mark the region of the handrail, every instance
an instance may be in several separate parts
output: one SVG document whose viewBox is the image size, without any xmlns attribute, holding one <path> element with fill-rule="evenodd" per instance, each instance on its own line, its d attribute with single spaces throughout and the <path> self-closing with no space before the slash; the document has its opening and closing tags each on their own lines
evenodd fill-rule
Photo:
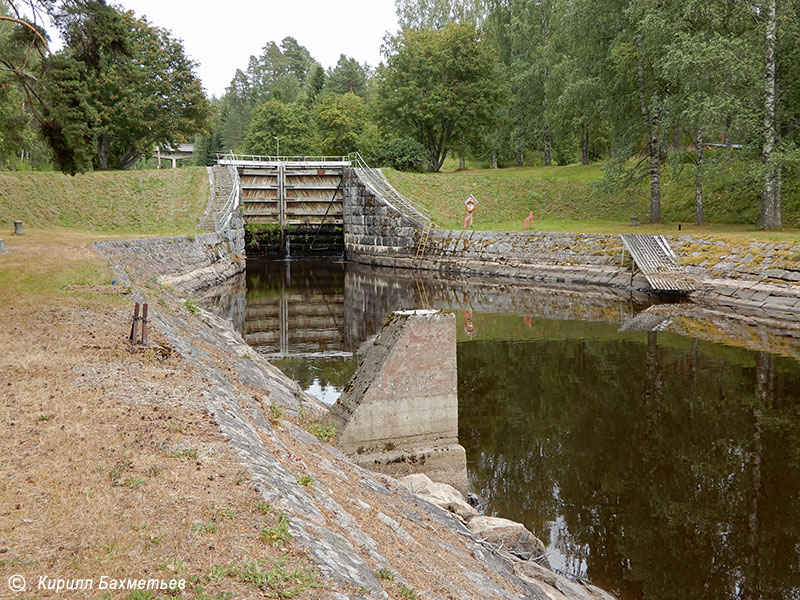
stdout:
<svg viewBox="0 0 800 600">
<path fill-rule="evenodd" d="M 231 176 L 231 190 L 228 199 L 223 207 L 214 213 L 215 231 L 227 231 L 227 228 L 236 210 L 238 211 L 240 195 L 240 188 L 238 171 L 234 165 L 227 165 Z"/>
<path fill-rule="evenodd" d="M 232 218 L 239 207 L 240 199 L 240 189 L 238 171 L 234 165 L 229 164 L 228 169 L 231 179 L 231 189 L 225 203 L 219 208 L 210 212 L 214 207 L 211 202 L 198 227 L 201 229 L 211 229 L 210 224 L 213 223 L 213 230 L 219 232 L 224 233 L 230 240 L 229 228 Z"/>
<path fill-rule="evenodd" d="M 350 163 L 350 158 L 347 156 L 283 156 L 236 154 L 231 153 L 223 154 L 216 154 L 218 164 L 223 165 L 235 162 L 276 163 L 283 162 L 325 162 Z"/>
<path fill-rule="evenodd" d="M 391 205 L 397 204 L 396 208 L 403 212 L 409 216 L 421 218 L 426 221 L 432 221 L 431 214 L 429 210 L 399 193 L 387 180 L 373 169 L 369 167 L 358 152 L 353 152 L 349 156 L 354 168 L 359 169 L 362 175 L 373 188 L 382 195 L 384 200 Z"/>
</svg>

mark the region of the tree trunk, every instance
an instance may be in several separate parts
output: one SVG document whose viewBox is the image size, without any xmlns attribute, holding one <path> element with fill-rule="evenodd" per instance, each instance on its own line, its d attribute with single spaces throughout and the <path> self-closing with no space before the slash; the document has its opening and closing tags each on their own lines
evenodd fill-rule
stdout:
<svg viewBox="0 0 800 600">
<path fill-rule="evenodd" d="M 493 148 L 491 156 L 491 165 L 492 169 L 497 169 L 498 167 L 497 152 Z"/>
<path fill-rule="evenodd" d="M 523 166 L 524 162 L 524 152 L 522 148 L 519 148 L 516 153 L 515 163 L 517 167 L 519 167 Z"/>
<path fill-rule="evenodd" d="M 781 227 L 779 170 L 773 157 L 777 139 L 776 124 L 777 98 L 777 74 L 776 63 L 777 31 L 777 0 L 767 0 L 765 8 L 766 25 L 765 30 L 765 83 L 764 106 L 764 137 L 761 157 L 765 170 L 761 202 L 761 216 L 760 225 L 764 228 L 774 228 Z"/>
<path fill-rule="evenodd" d="M 743 566 L 740 597 L 744 600 L 758 600 L 764 597 L 761 579 L 762 568 L 760 554 L 762 544 L 761 523 L 761 499 L 765 493 L 763 482 L 762 464 L 764 451 L 763 422 L 765 414 L 772 406 L 774 402 L 774 356 L 765 352 L 756 352 L 756 403 L 751 410 L 753 425 L 752 446 L 749 453 L 749 463 L 751 479 L 748 503 L 747 543 L 747 560 Z"/>
<path fill-rule="evenodd" d="M 107 135 L 104 134 L 99 136 L 98 141 L 97 153 L 96 156 L 99 169 L 108 169 L 108 161 L 113 144 L 111 138 Z"/>
<path fill-rule="evenodd" d="M 551 134 L 549 126 L 545 126 L 544 131 L 544 162 L 545 166 L 551 166 L 552 162 L 552 143 Z"/>
<path fill-rule="evenodd" d="M 649 175 L 650 173 L 650 223 L 661 223 L 660 206 L 660 150 L 658 130 L 659 120 L 656 114 L 651 120 L 648 143 L 650 158 Z"/>
<path fill-rule="evenodd" d="M 581 128 L 581 161 L 584 166 L 590 164 L 589 149 L 589 129 L 586 125 L 582 125 Z"/>
<path fill-rule="evenodd" d="M 141 157 L 141 153 L 129 147 L 123 154 L 120 158 L 120 169 L 126 170 L 132 168 Z"/>
<path fill-rule="evenodd" d="M 700 225 L 704 224 L 703 201 L 703 171 L 704 149 L 704 139 L 702 131 L 699 129 L 696 138 L 697 156 L 695 178 L 695 192 L 696 214 L 696 223 Z"/>
<path fill-rule="evenodd" d="M 730 115 L 728 115 L 725 120 L 723 138 L 723 142 L 726 150 L 726 154 L 729 158 L 731 152 L 730 131 L 731 122 L 732 120 Z"/>
<path fill-rule="evenodd" d="M 647 331 L 647 344 L 645 365 L 644 382 L 643 407 L 647 410 L 654 410 L 658 408 L 663 398 L 663 386 L 662 375 L 660 371 L 659 356 L 656 331 Z"/>
<path fill-rule="evenodd" d="M 679 150 L 681 147 L 681 133 L 677 123 L 673 123 L 672 144 L 674 150 Z"/>
<path fill-rule="evenodd" d="M 659 130 L 660 120 L 658 110 L 652 109 L 648 106 L 645 89 L 644 68 L 640 51 L 638 56 L 637 67 L 639 90 L 640 108 L 647 132 L 648 138 L 650 189 L 650 223 L 660 223 L 661 219 L 660 212 L 660 153 Z"/>
</svg>

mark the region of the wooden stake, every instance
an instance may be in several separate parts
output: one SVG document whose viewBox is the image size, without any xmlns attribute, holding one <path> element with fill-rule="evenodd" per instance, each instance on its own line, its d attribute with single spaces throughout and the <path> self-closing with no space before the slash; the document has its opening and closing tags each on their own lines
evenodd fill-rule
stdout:
<svg viewBox="0 0 800 600">
<path fill-rule="evenodd" d="M 136 344 L 138 335 L 138 321 L 140 320 L 139 313 L 140 305 L 137 301 L 135 304 L 134 314 L 129 340 L 130 344 Z"/>
<path fill-rule="evenodd" d="M 142 329 L 142 333 L 141 346 L 147 346 L 147 327 L 148 319 L 147 321 L 148 311 L 148 304 L 144 302 L 143 306 Z"/>
</svg>

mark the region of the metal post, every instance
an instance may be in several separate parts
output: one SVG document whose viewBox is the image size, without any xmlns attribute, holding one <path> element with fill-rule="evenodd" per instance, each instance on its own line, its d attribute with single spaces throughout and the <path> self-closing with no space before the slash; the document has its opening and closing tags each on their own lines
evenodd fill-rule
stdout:
<svg viewBox="0 0 800 600">
<path fill-rule="evenodd" d="M 282 258 L 285 255 L 286 243 L 286 201 L 285 178 L 285 169 L 283 164 L 278 164 L 278 196 L 279 212 L 280 234 L 280 254 Z"/>
</svg>

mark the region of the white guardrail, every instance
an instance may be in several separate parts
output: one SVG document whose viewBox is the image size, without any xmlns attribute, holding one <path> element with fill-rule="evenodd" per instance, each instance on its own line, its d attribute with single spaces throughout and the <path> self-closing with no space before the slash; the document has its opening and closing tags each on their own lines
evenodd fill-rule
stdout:
<svg viewBox="0 0 800 600">
<path fill-rule="evenodd" d="M 397 191 L 380 173 L 369 167 L 358 152 L 354 152 L 349 155 L 353 168 L 359 170 L 362 177 L 390 204 L 408 216 L 420 218 L 426 221 L 432 221 L 431 216 L 429 211 L 424 207 L 404 196 Z"/>
<path fill-rule="evenodd" d="M 235 212 L 239 208 L 240 194 L 240 185 L 238 171 L 235 166 L 229 164 L 228 169 L 231 176 L 231 190 L 228 199 L 223 207 L 214 213 L 214 225 L 216 231 L 224 231 L 227 233 L 229 226 Z"/>
</svg>

